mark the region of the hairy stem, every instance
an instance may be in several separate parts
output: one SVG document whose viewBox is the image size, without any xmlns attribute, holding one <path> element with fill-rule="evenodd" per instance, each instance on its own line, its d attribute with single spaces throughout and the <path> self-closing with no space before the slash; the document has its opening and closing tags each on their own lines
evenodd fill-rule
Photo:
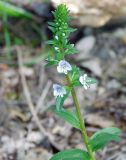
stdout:
<svg viewBox="0 0 126 160">
<path fill-rule="evenodd" d="M 95 160 L 95 158 L 90 146 L 89 146 L 88 142 L 88 138 L 87 134 L 84 120 L 81 113 L 80 108 L 77 97 L 75 92 L 75 88 L 74 90 L 73 86 L 71 92 L 75 107 L 76 107 L 76 111 L 80 124 L 82 136 L 83 141 L 86 146 L 89 156 L 90 156 L 91 160 Z M 71 80 L 68 74 L 66 77 L 68 82 L 71 87 L 72 83 L 71 85 Z"/>
</svg>

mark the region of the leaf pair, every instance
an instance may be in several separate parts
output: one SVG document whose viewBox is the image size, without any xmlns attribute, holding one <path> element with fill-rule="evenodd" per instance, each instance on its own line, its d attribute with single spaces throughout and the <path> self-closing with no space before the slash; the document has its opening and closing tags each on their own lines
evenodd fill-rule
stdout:
<svg viewBox="0 0 126 160">
<path fill-rule="evenodd" d="M 117 128 L 113 127 L 109 127 L 111 128 L 106 128 L 101 130 L 97 132 L 90 138 L 89 143 L 92 149 L 92 151 L 96 151 L 103 148 L 103 147 L 111 141 L 119 141 L 120 139 L 119 135 L 121 132 L 121 130 Z"/>
<path fill-rule="evenodd" d="M 85 151 L 78 149 L 70 149 L 72 150 L 68 150 L 62 151 L 54 155 L 50 160 L 90 160 L 89 157 L 88 153 Z"/>
</svg>

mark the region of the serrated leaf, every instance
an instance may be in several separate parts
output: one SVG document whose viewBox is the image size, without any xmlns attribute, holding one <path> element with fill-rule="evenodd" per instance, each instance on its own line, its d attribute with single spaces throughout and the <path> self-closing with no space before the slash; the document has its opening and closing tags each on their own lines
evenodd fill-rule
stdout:
<svg viewBox="0 0 126 160">
<path fill-rule="evenodd" d="M 85 151 L 78 149 L 70 149 L 72 150 L 67 150 L 59 152 L 53 156 L 50 160 L 76 160 L 74 159 L 79 160 L 90 160 L 89 157 L 88 153 Z"/>
<path fill-rule="evenodd" d="M 97 132 L 90 138 L 89 143 L 92 149 L 92 151 L 96 151 L 103 148 L 103 147 L 111 141 L 119 141 L 120 139 L 119 135 L 121 132 L 121 130 L 117 128 L 111 127 L 110 128 L 106 128 L 101 130 Z"/>
<path fill-rule="evenodd" d="M 3 15 L 5 12 L 8 16 L 21 17 L 26 17 L 31 19 L 32 18 L 32 14 L 31 14 L 23 9 L 13 5 L 7 2 L 0 1 L 0 11 Z"/>
<path fill-rule="evenodd" d="M 80 124 L 78 119 L 75 113 L 68 110 L 64 109 L 58 111 L 58 110 L 55 109 L 57 108 L 53 108 L 53 111 L 61 118 L 68 122 L 74 127 L 80 130 Z"/>
</svg>

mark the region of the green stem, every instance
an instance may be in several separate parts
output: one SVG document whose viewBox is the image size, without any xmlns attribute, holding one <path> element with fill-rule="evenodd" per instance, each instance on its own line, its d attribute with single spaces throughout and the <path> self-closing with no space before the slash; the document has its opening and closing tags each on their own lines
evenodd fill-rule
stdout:
<svg viewBox="0 0 126 160">
<path fill-rule="evenodd" d="M 76 90 L 72 87 L 71 93 L 73 98 L 74 104 L 76 108 L 76 112 L 79 120 L 80 122 L 80 124 L 82 136 L 83 141 L 86 146 L 88 152 L 91 159 L 91 160 L 95 160 L 95 158 L 91 148 L 89 144 L 88 143 L 88 136 L 86 130 L 85 123 L 81 113 L 80 108 L 77 97 L 75 91 Z M 72 84 L 71 80 L 68 74 L 66 77 L 68 82 L 71 87 Z"/>
</svg>

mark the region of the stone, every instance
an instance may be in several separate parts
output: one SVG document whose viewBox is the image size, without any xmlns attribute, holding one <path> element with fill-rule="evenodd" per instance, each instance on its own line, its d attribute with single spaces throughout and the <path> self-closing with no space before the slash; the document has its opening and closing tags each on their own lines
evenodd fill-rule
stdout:
<svg viewBox="0 0 126 160">
<path fill-rule="evenodd" d="M 55 7 L 60 4 L 63 3 L 65 3 L 68 7 L 74 19 L 73 22 L 75 25 L 82 26 L 88 26 L 97 27 L 105 25 L 106 23 L 112 19 L 113 20 L 118 18 L 119 20 L 121 16 L 122 17 L 125 17 L 126 13 L 126 0 L 117 0 L 119 1 L 111 0 L 101 0 L 103 1 L 95 0 L 51 0 L 53 4 Z"/>
</svg>

